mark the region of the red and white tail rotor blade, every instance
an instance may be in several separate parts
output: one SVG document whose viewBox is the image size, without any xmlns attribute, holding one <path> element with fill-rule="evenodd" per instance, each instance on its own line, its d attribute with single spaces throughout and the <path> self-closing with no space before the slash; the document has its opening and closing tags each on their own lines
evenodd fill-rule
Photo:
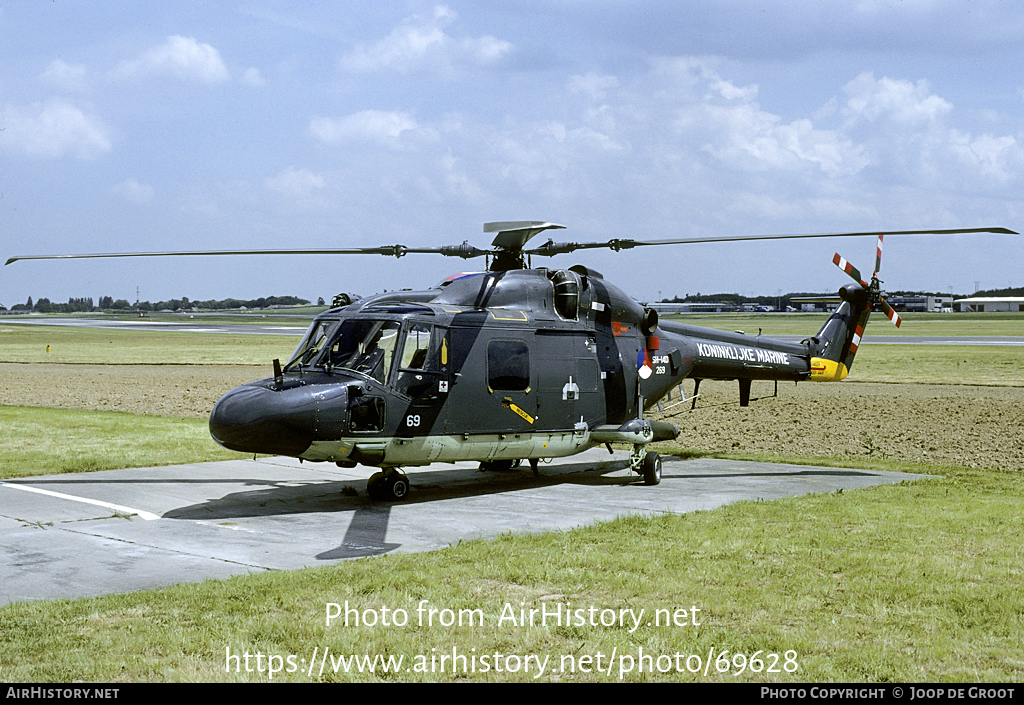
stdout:
<svg viewBox="0 0 1024 705">
<path fill-rule="evenodd" d="M 870 284 L 864 281 L 859 270 L 848 261 L 837 253 L 833 257 L 833 263 L 845 272 L 866 289 L 870 288 Z"/>
<path fill-rule="evenodd" d="M 887 317 L 896 327 L 900 327 L 902 320 L 896 312 L 879 293 L 878 286 L 878 273 L 880 268 L 883 243 L 883 238 L 881 233 L 878 238 L 875 267 L 871 283 L 864 281 L 859 270 L 836 252 L 832 261 L 841 269 L 870 292 L 873 301 L 880 304 Z"/>
<path fill-rule="evenodd" d="M 898 314 L 887 302 L 883 297 L 880 302 L 884 312 L 891 322 L 898 328 L 900 327 L 902 320 Z"/>
</svg>

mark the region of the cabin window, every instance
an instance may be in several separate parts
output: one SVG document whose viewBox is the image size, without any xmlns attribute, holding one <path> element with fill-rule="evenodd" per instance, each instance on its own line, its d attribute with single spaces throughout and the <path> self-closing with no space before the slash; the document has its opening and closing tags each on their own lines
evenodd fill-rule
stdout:
<svg viewBox="0 0 1024 705">
<path fill-rule="evenodd" d="M 518 340 L 493 340 L 488 343 L 487 353 L 488 385 L 491 390 L 512 391 L 524 391 L 530 388 L 530 367 L 528 347 L 524 341 Z"/>
</svg>

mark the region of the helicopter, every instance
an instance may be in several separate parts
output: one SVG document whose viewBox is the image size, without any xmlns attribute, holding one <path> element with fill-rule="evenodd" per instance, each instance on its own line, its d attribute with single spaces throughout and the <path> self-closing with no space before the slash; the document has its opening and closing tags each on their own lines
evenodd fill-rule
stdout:
<svg viewBox="0 0 1024 705">
<path fill-rule="evenodd" d="M 613 239 L 602 243 L 548 242 L 529 249 L 526 245 L 538 234 L 565 226 L 539 221 L 486 222 L 483 232 L 495 234 L 489 250 L 467 244 L 420 248 L 392 245 L 366 248 L 125 253 L 12 257 L 8 260 L 95 257 L 272 254 L 373 254 L 400 257 L 410 254 L 438 254 L 466 259 L 486 257 L 485 270 L 453 274 L 429 290 L 386 292 L 354 301 L 343 295 L 315 319 L 286 363 L 273 359 L 273 376 L 229 390 L 213 407 L 208 423 L 213 440 L 229 450 L 372 468 L 366 491 L 375 500 L 398 501 L 407 497 L 411 486 L 403 468 L 461 461 L 479 462 L 483 470 L 505 470 L 527 461 L 536 475 L 541 460 L 570 456 L 599 445 L 624 444 L 630 448 L 628 466 L 647 486 L 661 483 L 662 460 L 649 444 L 676 439 L 680 430 L 668 422 L 647 418 L 644 413 L 688 378 L 694 380 L 694 402 L 702 380 L 738 380 L 739 405 L 749 406 L 752 380 L 835 382 L 848 376 L 870 313 L 878 306 L 896 327 L 902 320 L 885 299 L 878 280 L 884 235 L 988 233 L 1018 234 L 1003 228 L 705 237 L 657 240 Z M 869 280 L 837 253 L 832 261 L 853 279 L 838 290 L 839 306 L 817 333 L 799 341 L 706 328 L 660 319 L 654 308 L 640 304 L 593 269 L 578 264 L 565 269 L 532 267 L 532 259 L 599 247 L 619 251 L 636 247 L 695 243 L 870 235 L 878 238 L 875 268 Z"/>
</svg>

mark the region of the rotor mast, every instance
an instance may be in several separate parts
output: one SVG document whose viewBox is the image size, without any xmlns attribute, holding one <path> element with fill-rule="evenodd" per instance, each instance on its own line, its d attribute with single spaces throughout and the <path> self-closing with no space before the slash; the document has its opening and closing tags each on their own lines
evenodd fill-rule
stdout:
<svg viewBox="0 0 1024 705">
<path fill-rule="evenodd" d="M 546 222 L 534 221 L 508 221 L 484 223 L 483 233 L 497 233 L 491 244 L 495 247 L 494 258 L 489 267 L 489 271 L 504 271 L 520 269 L 526 269 L 527 265 L 523 248 L 528 241 L 541 232 L 550 229 L 565 229 L 565 226 Z"/>
</svg>

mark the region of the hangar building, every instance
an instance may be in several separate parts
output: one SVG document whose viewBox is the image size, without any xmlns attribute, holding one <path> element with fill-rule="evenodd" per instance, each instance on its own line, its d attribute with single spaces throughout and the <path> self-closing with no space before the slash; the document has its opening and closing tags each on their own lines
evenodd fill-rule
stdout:
<svg viewBox="0 0 1024 705">
<path fill-rule="evenodd" d="M 952 310 L 953 299 L 951 295 L 905 295 L 895 294 L 886 298 L 889 304 L 898 311 L 923 312 L 939 312 Z"/>
</svg>

